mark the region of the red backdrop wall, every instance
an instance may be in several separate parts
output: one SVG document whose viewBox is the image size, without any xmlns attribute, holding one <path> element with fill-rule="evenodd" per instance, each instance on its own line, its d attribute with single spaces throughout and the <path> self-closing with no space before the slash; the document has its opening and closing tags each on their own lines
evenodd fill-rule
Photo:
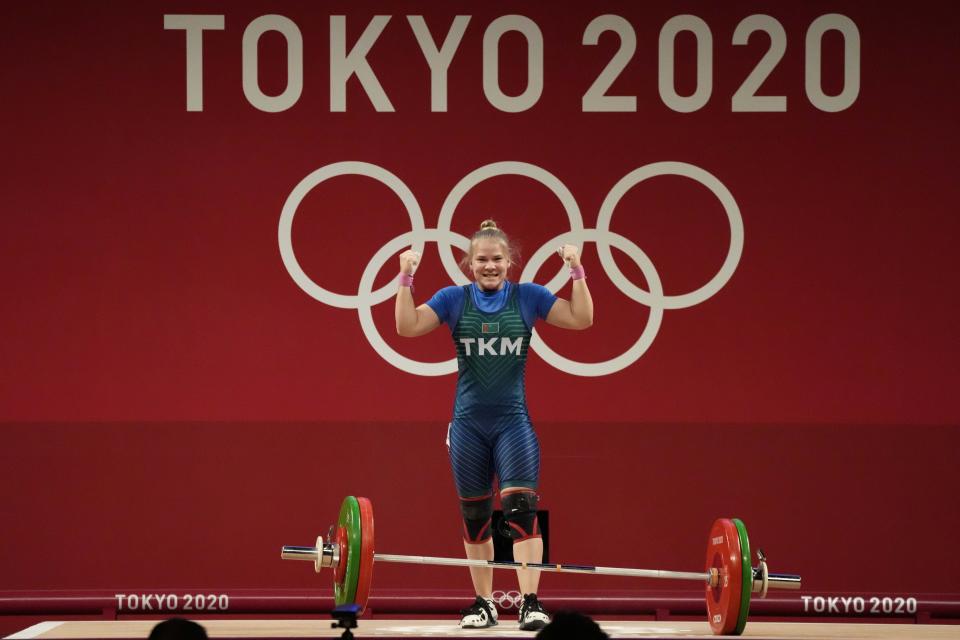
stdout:
<svg viewBox="0 0 960 640">
<path fill-rule="evenodd" d="M 623 278 L 604 267 L 591 240 L 582 251 L 596 307 L 595 325 L 582 334 L 541 328 L 542 339 L 565 358 L 596 363 L 616 358 L 662 313 L 660 328 L 642 356 L 607 375 L 585 376 L 532 355 L 526 389 L 543 447 L 543 499 L 552 516 L 554 557 L 587 563 L 684 569 L 699 566 L 708 525 L 718 515 L 740 515 L 780 569 L 803 573 L 807 589 L 902 592 L 955 591 L 956 455 L 958 444 L 956 292 L 957 180 L 956 8 L 944 1 L 894 5 L 839 0 L 832 2 L 457 4 L 435 2 L 33 3 L 10 12 L 14 30 L 3 39 L 5 180 L 0 195 L 0 256 L 5 288 L 0 327 L 0 494 L 3 504 L 0 588 L 288 587 L 312 584 L 313 576 L 278 562 L 275 547 L 324 533 L 344 494 L 369 495 L 377 508 L 379 549 L 398 553 L 459 554 L 457 513 L 442 440 L 452 404 L 453 375 L 423 376 L 395 367 L 371 345 L 354 309 L 333 306 L 300 287 L 283 258 L 283 213 L 300 183 L 318 169 L 346 161 L 377 164 L 409 189 L 432 230 L 453 187 L 472 171 L 496 162 L 527 163 L 553 175 L 576 201 L 586 230 L 596 228 L 602 203 L 621 178 L 654 162 L 680 162 L 710 173 L 735 200 L 743 230 L 730 225 L 724 205 L 702 182 L 677 175 L 654 176 L 624 193 L 609 227 L 644 252 L 670 297 L 695 291 L 712 280 L 737 241 L 743 250 L 717 292 L 686 308 L 645 307 L 624 291 L 624 281 L 649 291 L 651 280 L 622 250 L 612 251 Z M 404 204 L 383 182 L 353 174 L 324 181 L 308 191 L 296 209 L 288 243 L 307 277 L 329 292 L 355 296 L 366 268 L 376 270 L 375 288 L 391 285 L 396 258 L 370 265 L 372 255 L 412 227 Z M 514 236 L 526 261 L 570 225 L 558 195 L 526 176 L 502 175 L 480 182 L 457 205 L 450 228 L 465 236 L 490 215 Z M 345 111 L 332 106 L 332 16 L 344 16 L 347 52 L 379 14 L 391 16 L 365 58 L 394 110 L 384 112 L 355 74 L 345 83 Z M 432 105 L 431 72 L 407 16 L 421 16 L 438 44 L 459 15 L 471 16 L 446 73 L 446 111 Z M 388 347 L 418 363 L 444 361 L 452 352 L 445 329 L 413 342 L 395 337 L 390 299 L 373 307 L 372 322 Z M 785 111 L 735 110 L 733 97 L 778 42 L 786 47 L 755 94 L 784 98 Z M 605 93 L 637 98 L 628 111 L 585 111 L 584 95 L 621 50 L 626 61 Z M 508 30 L 498 42 L 499 62 L 484 61 L 484 37 L 510 15 L 542 36 L 542 64 L 528 72 L 529 38 Z M 222 16 L 222 27 L 203 30 L 201 61 L 188 68 L 188 37 L 171 16 Z M 417 277 L 417 300 L 452 282 L 430 241 Z M 632 55 L 612 30 L 584 45 L 588 24 L 605 14 L 637 43 Z M 263 15 L 281 15 L 295 26 L 303 48 L 276 31 L 250 36 Z M 767 30 L 734 45 L 738 24 L 759 13 Z M 302 69 L 302 93 L 278 112 L 262 111 L 294 83 Z M 400 569 L 378 568 L 377 587 L 410 586 Z M 484 65 L 499 70 L 500 109 L 484 90 Z M 424 585 L 460 585 L 465 576 L 441 570 L 424 574 Z M 202 109 L 189 103 L 188 77 L 202 67 Z M 658 45 L 673 17 L 696 27 Z M 542 77 L 540 96 L 515 113 L 517 98 Z M 811 25 L 826 25 L 855 25 L 856 37 L 833 28 L 811 40 Z M 556 257 L 531 278 L 546 284 L 560 266 Z M 52 558 L 23 551 L 48 545 L 59 549 Z M 573 584 L 565 577 L 545 580 L 545 588 Z M 713 54 L 697 76 L 697 52 Z"/>
</svg>

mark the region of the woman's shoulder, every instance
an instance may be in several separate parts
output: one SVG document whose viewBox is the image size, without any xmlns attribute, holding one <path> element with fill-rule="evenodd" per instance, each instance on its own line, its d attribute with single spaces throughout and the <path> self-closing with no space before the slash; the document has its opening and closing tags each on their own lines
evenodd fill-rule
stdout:
<svg viewBox="0 0 960 640">
<path fill-rule="evenodd" d="M 456 286 L 445 286 L 435 292 L 431 298 L 425 303 L 440 314 L 440 309 L 445 308 L 449 308 L 461 304 L 464 298 L 464 293 L 462 287 Z"/>
<path fill-rule="evenodd" d="M 452 325 L 457 316 L 465 303 L 465 299 L 463 289 L 457 286 L 447 286 L 438 290 L 425 304 L 433 310 L 441 321 Z"/>
<path fill-rule="evenodd" d="M 545 286 L 531 282 L 525 282 L 517 285 L 519 295 L 535 297 L 549 296 L 553 295 Z"/>
<path fill-rule="evenodd" d="M 444 287 L 443 287 L 436 292 L 435 296 L 439 296 L 443 297 L 452 298 L 462 297 L 464 294 L 464 287 L 457 285 L 449 285 Z"/>
</svg>

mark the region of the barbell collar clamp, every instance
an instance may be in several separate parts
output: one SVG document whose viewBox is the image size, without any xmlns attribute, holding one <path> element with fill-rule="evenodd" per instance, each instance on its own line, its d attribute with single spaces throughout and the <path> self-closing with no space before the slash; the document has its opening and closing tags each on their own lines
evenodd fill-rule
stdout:
<svg viewBox="0 0 960 640">
<path fill-rule="evenodd" d="M 315 572 L 319 573 L 324 568 L 335 568 L 339 563 L 340 559 L 339 546 L 331 543 L 324 543 L 322 536 L 318 536 L 315 547 L 297 546 L 283 546 L 281 552 L 281 559 L 286 560 L 294 560 L 309 561 L 314 563 Z"/>
<path fill-rule="evenodd" d="M 768 576 L 768 587 L 771 588 L 795 590 L 801 589 L 801 576 L 790 574 L 778 574 L 770 573 Z"/>
</svg>

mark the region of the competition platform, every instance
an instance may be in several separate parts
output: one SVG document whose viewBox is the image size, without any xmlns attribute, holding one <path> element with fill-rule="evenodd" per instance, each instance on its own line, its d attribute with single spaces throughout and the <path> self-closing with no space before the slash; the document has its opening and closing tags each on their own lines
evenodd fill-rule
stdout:
<svg viewBox="0 0 960 640">
<path fill-rule="evenodd" d="M 775 623 L 754 623 L 742 634 L 747 637 L 775 640 L 804 639 L 855 639 L 878 638 L 927 639 L 960 639 L 960 626 L 936 625 L 905 625 L 779 622 Z M 514 623 L 485 629 L 462 630 L 452 621 L 416 621 L 384 620 L 361 624 L 354 632 L 355 638 L 453 638 L 457 637 L 534 638 L 536 633 L 520 631 Z M 342 637 L 338 630 L 324 629 L 315 621 L 227 620 L 211 620 L 203 623 L 209 638 L 331 638 Z M 11 639 L 30 639 L 147 638 L 156 621 L 75 622 L 43 622 L 7 637 Z M 600 627 L 612 638 L 715 638 L 707 622 L 650 622 L 628 621 L 609 622 L 598 620 Z"/>
<path fill-rule="evenodd" d="M 187 617 L 202 624 L 210 638 L 344 638 L 344 628 L 334 628 L 330 610 L 334 603 L 332 593 L 285 590 L 251 591 L 169 590 L 133 593 L 113 592 L 0 592 L 0 620 L 10 632 L 1 637 L 13 639 L 88 639 L 93 638 L 146 639 L 156 622 L 172 617 Z M 960 640 L 960 594 L 930 594 L 913 596 L 791 593 L 754 601 L 743 637 L 777 639 L 855 639 L 884 638 Z M 697 592 L 554 592 L 544 591 L 543 600 L 551 612 L 574 609 L 591 616 L 611 638 L 716 638 L 705 616 L 704 602 Z M 447 592 L 410 591 L 387 593 L 373 592 L 367 610 L 351 633 L 357 638 L 454 638 L 458 637 L 533 638 L 536 633 L 520 631 L 516 621 L 516 592 L 500 592 L 500 624 L 493 628 L 464 630 L 457 627 L 458 611 L 472 596 L 465 591 Z M 187 593 L 192 603 L 202 602 L 207 611 L 185 610 Z"/>
</svg>

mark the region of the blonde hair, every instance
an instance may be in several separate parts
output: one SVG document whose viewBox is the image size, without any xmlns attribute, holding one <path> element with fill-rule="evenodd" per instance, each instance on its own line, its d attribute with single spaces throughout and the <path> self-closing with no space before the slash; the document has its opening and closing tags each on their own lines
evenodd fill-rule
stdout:
<svg viewBox="0 0 960 640">
<path fill-rule="evenodd" d="M 505 232 L 498 228 L 497 223 L 492 219 L 486 219 L 481 222 L 479 230 L 474 233 L 471 237 L 470 248 L 461 261 L 460 265 L 463 270 L 469 272 L 471 263 L 474 255 L 474 248 L 476 243 L 481 240 L 493 240 L 499 242 L 503 248 L 507 258 L 511 265 L 519 260 L 519 254 L 518 250 L 511 241 Z"/>
</svg>

